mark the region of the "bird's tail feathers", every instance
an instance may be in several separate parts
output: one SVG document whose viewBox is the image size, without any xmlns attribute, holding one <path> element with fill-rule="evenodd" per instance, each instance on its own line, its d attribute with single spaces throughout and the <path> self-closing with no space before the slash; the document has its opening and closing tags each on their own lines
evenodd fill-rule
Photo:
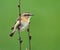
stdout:
<svg viewBox="0 0 60 50">
<path fill-rule="evenodd" d="M 14 34 L 15 33 L 10 33 L 9 37 L 10 36 L 11 38 Z"/>
<path fill-rule="evenodd" d="M 15 28 L 14 31 L 13 29 L 9 36 L 12 37 L 14 34 L 16 30 Z"/>
</svg>

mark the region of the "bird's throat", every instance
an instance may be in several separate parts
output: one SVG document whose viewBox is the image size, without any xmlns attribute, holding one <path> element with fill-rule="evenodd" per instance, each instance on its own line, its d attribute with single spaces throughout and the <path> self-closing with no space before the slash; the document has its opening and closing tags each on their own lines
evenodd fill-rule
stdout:
<svg viewBox="0 0 60 50">
<path fill-rule="evenodd" d="M 21 21 L 24 22 L 29 22 L 30 20 L 30 19 L 25 17 L 21 17 Z"/>
</svg>

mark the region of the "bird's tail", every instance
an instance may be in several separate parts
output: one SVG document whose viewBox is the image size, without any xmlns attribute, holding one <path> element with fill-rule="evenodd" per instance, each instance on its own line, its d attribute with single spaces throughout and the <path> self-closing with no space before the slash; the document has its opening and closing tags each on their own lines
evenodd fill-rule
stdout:
<svg viewBox="0 0 60 50">
<path fill-rule="evenodd" d="M 13 29 L 9 36 L 12 37 L 16 31 L 16 29 Z"/>
<path fill-rule="evenodd" d="M 18 20 L 15 25 L 11 28 L 12 32 L 10 33 L 10 37 L 12 37 L 16 31 L 18 26 L 20 22 Z"/>
<path fill-rule="evenodd" d="M 11 38 L 14 34 L 15 33 L 10 33 L 9 37 L 10 36 Z"/>
</svg>

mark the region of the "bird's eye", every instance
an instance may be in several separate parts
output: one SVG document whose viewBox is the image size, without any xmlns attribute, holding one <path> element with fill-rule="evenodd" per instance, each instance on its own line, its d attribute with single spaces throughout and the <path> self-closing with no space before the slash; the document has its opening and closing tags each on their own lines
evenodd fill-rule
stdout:
<svg viewBox="0 0 60 50">
<path fill-rule="evenodd" d="M 25 14 L 24 16 L 31 16 L 29 14 Z"/>
<path fill-rule="evenodd" d="M 28 16 L 26 14 L 23 16 Z"/>
</svg>

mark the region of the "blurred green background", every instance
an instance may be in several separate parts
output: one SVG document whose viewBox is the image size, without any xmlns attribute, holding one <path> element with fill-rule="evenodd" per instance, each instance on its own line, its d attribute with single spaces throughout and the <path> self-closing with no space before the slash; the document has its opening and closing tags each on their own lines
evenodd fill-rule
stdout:
<svg viewBox="0 0 60 50">
<path fill-rule="evenodd" d="M 35 15 L 31 18 L 31 27 L 30 28 L 32 36 L 32 50 L 60 50 L 60 0 L 21 0 L 21 12 L 25 12 L 28 11 L 32 13 L 33 14 Z M 0 50 L 19 50 L 18 34 L 18 32 L 16 32 L 14 36 L 15 37 L 10 38 L 12 37 L 9 37 L 10 29 L 14 23 L 16 19 L 18 16 L 18 9 L 17 4 L 18 6 L 18 0 L 0 0 Z M 23 40 L 22 49 L 22 50 L 26 50 L 27 47 L 28 49 L 28 35 L 26 30 L 22 32 L 21 35 Z"/>
</svg>

